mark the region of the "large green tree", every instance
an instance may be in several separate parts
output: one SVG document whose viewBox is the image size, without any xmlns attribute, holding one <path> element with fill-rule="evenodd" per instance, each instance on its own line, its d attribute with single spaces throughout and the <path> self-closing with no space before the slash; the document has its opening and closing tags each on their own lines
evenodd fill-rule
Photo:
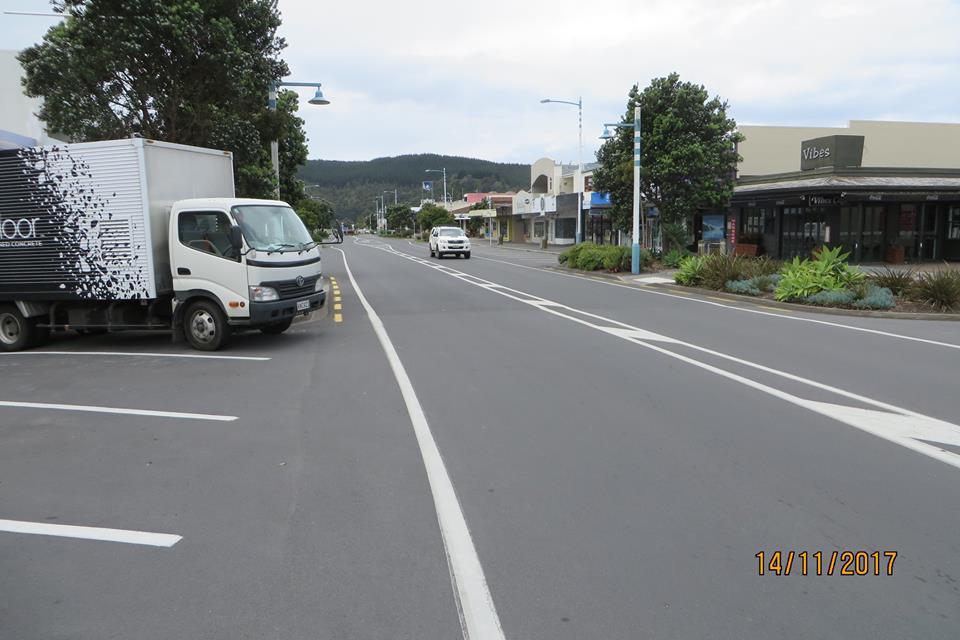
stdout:
<svg viewBox="0 0 960 640">
<path fill-rule="evenodd" d="M 725 207 L 733 192 L 735 171 L 738 158 L 735 144 L 743 138 L 736 130 L 736 122 L 727 114 L 728 104 L 718 97 L 711 98 L 704 86 L 681 81 L 677 73 L 656 79 L 641 92 L 636 85 L 629 92 L 627 107 L 622 122 L 633 124 L 636 105 L 641 106 L 641 194 L 643 201 L 657 207 L 666 230 L 687 228 L 697 210 Z M 594 174 L 595 189 L 611 193 L 613 221 L 619 229 L 630 230 L 632 218 L 633 184 L 633 127 L 622 127 L 596 152 L 599 165 Z"/>
<path fill-rule="evenodd" d="M 335 212 L 333 206 L 325 200 L 306 197 L 296 202 L 295 207 L 297 213 L 314 239 L 319 240 L 328 237 L 325 230 L 333 227 L 335 222 Z"/>
<path fill-rule="evenodd" d="M 414 227 L 413 226 L 415 216 L 409 205 L 400 203 L 388 206 L 386 214 L 386 217 L 389 228 L 395 230 L 401 230 Z"/>
<path fill-rule="evenodd" d="M 454 225 L 456 221 L 453 215 L 446 209 L 438 205 L 431 203 L 426 203 L 421 208 L 418 214 L 417 219 L 419 225 L 422 230 L 427 231 L 436 226 L 447 226 Z"/>
<path fill-rule="evenodd" d="M 306 157 L 301 119 L 295 117 L 296 105 L 293 94 L 282 94 L 279 111 L 272 113 L 266 108 L 267 88 L 289 72 L 280 55 L 286 44 L 276 33 L 281 22 L 276 0 L 54 0 L 51 5 L 66 18 L 47 32 L 41 43 L 22 52 L 19 58 L 25 70 L 24 86 L 28 95 L 46 98 L 39 114 L 49 129 L 81 142 L 126 137 L 135 132 L 152 139 L 231 150 L 234 154 L 236 187 L 241 196 L 270 196 L 275 184 L 270 164 L 269 140 L 281 137 L 281 186 L 294 193 L 293 174 Z"/>
</svg>

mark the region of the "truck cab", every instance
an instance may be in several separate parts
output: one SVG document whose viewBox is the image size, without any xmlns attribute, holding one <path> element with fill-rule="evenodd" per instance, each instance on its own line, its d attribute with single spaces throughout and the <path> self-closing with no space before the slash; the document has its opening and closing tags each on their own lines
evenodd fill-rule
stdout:
<svg viewBox="0 0 960 640">
<path fill-rule="evenodd" d="M 294 210 L 285 201 L 227 198 L 200 198 L 177 201 L 171 208 L 169 220 L 169 251 L 173 290 L 173 325 L 194 348 L 213 351 L 221 347 L 235 328 L 258 329 L 269 334 L 279 334 L 288 329 L 296 316 L 326 309 L 326 293 L 323 282 L 320 249 Z"/>
</svg>

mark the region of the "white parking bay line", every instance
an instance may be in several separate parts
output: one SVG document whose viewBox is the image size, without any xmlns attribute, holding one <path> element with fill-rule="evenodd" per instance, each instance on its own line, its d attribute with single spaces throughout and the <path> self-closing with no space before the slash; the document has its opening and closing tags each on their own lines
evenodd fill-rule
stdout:
<svg viewBox="0 0 960 640">
<path fill-rule="evenodd" d="M 0 407 L 28 408 L 99 413 L 133 415 L 179 419 L 190 419 L 214 421 L 237 421 L 237 416 L 161 411 L 125 408 L 78 405 L 6 401 L 0 401 Z"/>
<path fill-rule="evenodd" d="M 15 533 L 51 536 L 124 543 L 149 546 L 170 548 L 183 538 L 178 535 L 106 528 L 31 522 L 8 520 L 0 519 L 0 531 Z"/>
<path fill-rule="evenodd" d="M 147 352 L 126 352 L 104 351 L 23 351 L 19 352 L 0 352 L 1 356 L 10 356 L 45 355 L 78 356 L 129 356 L 201 359 L 256 361 L 270 361 L 270 357 L 239 356 L 171 353 Z"/>
</svg>

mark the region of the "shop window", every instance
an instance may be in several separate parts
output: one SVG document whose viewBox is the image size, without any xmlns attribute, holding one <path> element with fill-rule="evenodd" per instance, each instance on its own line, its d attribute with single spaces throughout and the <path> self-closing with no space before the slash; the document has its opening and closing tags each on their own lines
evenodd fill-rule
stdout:
<svg viewBox="0 0 960 640">
<path fill-rule="evenodd" d="M 948 213 L 947 224 L 947 240 L 960 240 L 960 206 L 951 206 Z"/>
<path fill-rule="evenodd" d="M 765 208 L 758 209 L 751 207 L 743 210 L 740 232 L 741 236 L 761 236 L 764 232 L 765 226 L 764 221 L 767 213 Z"/>
<path fill-rule="evenodd" d="M 576 224 L 576 220 L 572 218 L 558 218 L 555 222 L 555 237 L 559 239 L 575 239 Z"/>
<path fill-rule="evenodd" d="M 533 227 L 534 225 L 534 231 L 533 236 L 536 240 L 544 237 L 544 221 L 535 221 Z"/>
</svg>

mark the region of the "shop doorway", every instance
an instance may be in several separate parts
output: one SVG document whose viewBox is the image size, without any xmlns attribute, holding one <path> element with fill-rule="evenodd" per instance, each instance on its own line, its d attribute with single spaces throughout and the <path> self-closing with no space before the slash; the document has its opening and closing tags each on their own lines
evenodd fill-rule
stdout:
<svg viewBox="0 0 960 640">
<path fill-rule="evenodd" d="M 808 258 L 812 255 L 813 250 L 822 245 L 825 240 L 824 236 L 825 226 L 823 209 L 819 207 L 782 207 L 781 259 L 789 260 L 795 257 Z"/>
<path fill-rule="evenodd" d="M 938 260 L 941 256 L 941 213 L 945 211 L 945 207 L 936 203 L 924 203 L 919 223 L 917 254 L 920 262 Z"/>
</svg>

